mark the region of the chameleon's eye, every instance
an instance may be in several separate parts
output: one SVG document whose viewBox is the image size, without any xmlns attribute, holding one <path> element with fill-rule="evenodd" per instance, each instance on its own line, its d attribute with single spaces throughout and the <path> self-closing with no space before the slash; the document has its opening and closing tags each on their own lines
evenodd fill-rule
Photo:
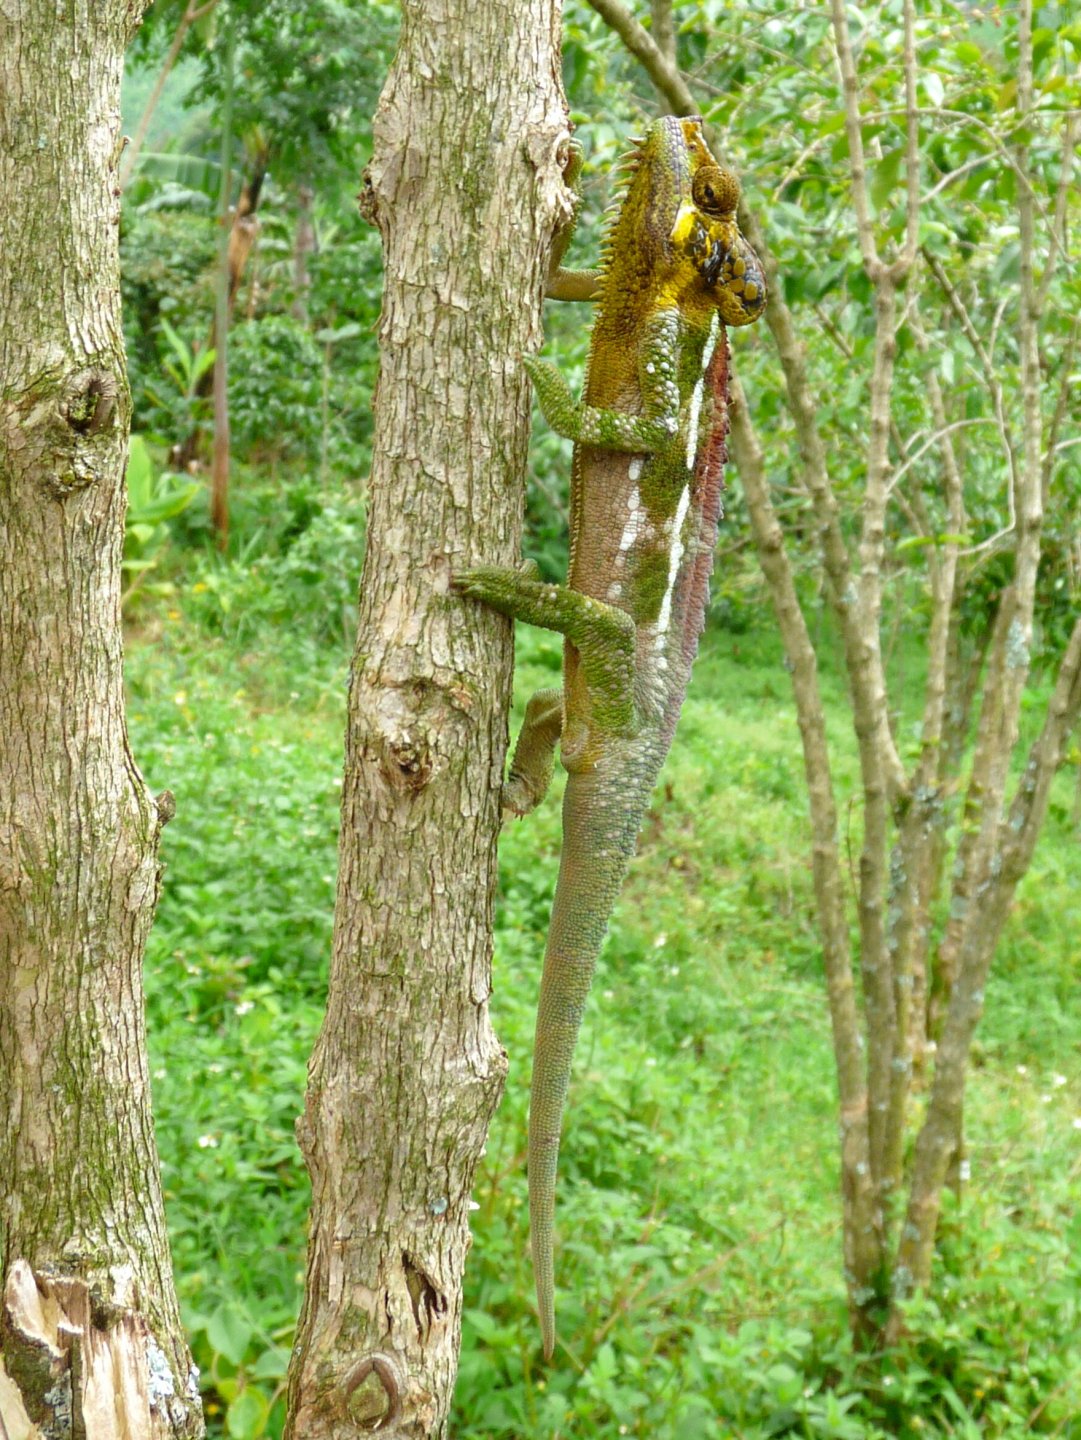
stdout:
<svg viewBox="0 0 1081 1440">
<path fill-rule="evenodd" d="M 692 183 L 692 199 L 701 210 L 710 215 L 721 215 L 733 212 L 738 206 L 740 190 L 738 182 L 732 173 L 715 166 L 704 166 L 695 173 Z"/>
</svg>

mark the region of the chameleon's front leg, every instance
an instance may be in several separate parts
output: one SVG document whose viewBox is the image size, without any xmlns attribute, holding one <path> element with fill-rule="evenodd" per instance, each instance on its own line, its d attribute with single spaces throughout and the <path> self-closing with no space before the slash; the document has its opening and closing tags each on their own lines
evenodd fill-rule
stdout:
<svg viewBox="0 0 1081 1440">
<path fill-rule="evenodd" d="M 639 347 L 639 384 L 643 408 L 640 415 L 578 404 L 557 366 L 534 356 L 525 357 L 523 362 L 533 382 L 542 411 L 554 433 L 584 444 L 633 453 L 655 453 L 669 443 L 678 431 L 680 400 L 677 378 L 680 318 L 676 309 L 663 309 L 645 323 Z"/>
<path fill-rule="evenodd" d="M 568 159 L 564 169 L 564 182 L 574 194 L 572 213 L 567 222 L 560 227 L 555 236 L 550 257 L 546 294 L 548 298 L 572 301 L 590 301 L 597 298 L 601 276 L 601 270 L 571 270 L 562 268 L 562 261 L 575 231 L 581 206 L 580 180 L 583 163 L 583 150 L 576 141 L 570 140 L 568 147 Z"/>
<path fill-rule="evenodd" d="M 455 572 L 452 577 L 453 588 L 488 604 L 505 615 L 563 634 L 578 650 L 596 721 L 612 734 L 629 733 L 634 729 L 634 692 L 635 628 L 633 618 L 624 611 L 562 585 L 548 584 L 512 568 L 479 567 Z"/>
</svg>

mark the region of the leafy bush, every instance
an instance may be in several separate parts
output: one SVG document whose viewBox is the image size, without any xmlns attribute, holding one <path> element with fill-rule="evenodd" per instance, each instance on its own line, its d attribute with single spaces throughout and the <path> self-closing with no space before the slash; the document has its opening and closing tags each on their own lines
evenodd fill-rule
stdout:
<svg viewBox="0 0 1081 1440">
<path fill-rule="evenodd" d="M 213 269 L 217 252 L 218 230 L 213 217 L 181 211 L 143 212 L 124 205 L 121 235 L 121 286 L 128 369 L 134 409 L 133 426 L 142 431 L 161 425 L 161 415 L 145 388 L 160 377 L 162 356 L 168 353 L 168 343 L 160 325 L 163 318 L 169 320 L 190 349 L 207 338 L 213 309 Z"/>
<path fill-rule="evenodd" d="M 352 638 L 366 531 L 364 495 L 354 486 L 332 483 L 325 487 L 308 478 L 256 479 L 241 471 L 233 489 L 232 539 L 229 553 L 223 556 L 214 545 L 205 503 L 193 506 L 179 521 L 181 538 L 187 547 L 182 570 L 177 566 L 177 604 L 193 625 L 242 645 L 278 630 L 292 641 L 341 644 Z"/>
<path fill-rule="evenodd" d="M 126 518 L 123 569 L 127 583 L 124 595 L 125 603 L 129 602 L 137 590 L 171 593 L 173 587 L 168 581 L 148 587 L 145 579 L 158 563 L 160 550 L 169 536 L 168 522 L 181 514 L 193 501 L 201 488 L 199 484 L 169 472 L 156 473 L 145 440 L 137 434 L 130 437 L 126 476 L 128 499 Z"/>
<path fill-rule="evenodd" d="M 230 337 L 229 378 L 230 423 L 233 443 L 241 454 L 299 458 L 314 462 L 319 456 L 322 355 L 308 329 L 287 315 L 271 315 L 235 325 Z"/>
</svg>

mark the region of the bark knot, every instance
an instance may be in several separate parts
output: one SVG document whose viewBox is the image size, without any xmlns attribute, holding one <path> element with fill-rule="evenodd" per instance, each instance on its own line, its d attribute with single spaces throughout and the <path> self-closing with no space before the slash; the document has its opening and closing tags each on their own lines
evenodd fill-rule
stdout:
<svg viewBox="0 0 1081 1440">
<path fill-rule="evenodd" d="M 390 1356 L 380 1352 L 373 1352 L 359 1361 L 346 1378 L 343 1386 L 349 1418 L 361 1430 L 372 1432 L 388 1427 L 400 1417 L 402 1384 L 397 1364 Z"/>
<path fill-rule="evenodd" d="M 118 388 L 114 377 L 103 371 L 94 371 L 75 377 L 62 408 L 63 417 L 73 432 L 78 435 L 94 435 L 106 430 L 116 411 Z"/>
<path fill-rule="evenodd" d="M 423 789 L 431 778 L 433 765 L 430 751 L 426 742 L 414 738 L 407 732 L 395 740 L 386 739 L 384 749 L 384 771 L 392 788 L 409 793 L 415 793 Z"/>
</svg>

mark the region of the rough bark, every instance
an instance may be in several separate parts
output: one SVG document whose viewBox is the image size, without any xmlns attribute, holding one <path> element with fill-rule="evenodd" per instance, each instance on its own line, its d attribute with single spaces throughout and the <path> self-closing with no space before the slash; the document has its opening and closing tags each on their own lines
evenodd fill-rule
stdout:
<svg viewBox="0 0 1081 1440">
<path fill-rule="evenodd" d="M 375 117 L 375 145 L 362 204 L 383 235 L 386 272 L 368 546 L 350 698 L 334 946 L 327 1016 L 313 1056 L 305 1114 L 297 1130 L 314 1183 L 307 1288 L 290 1375 L 289 1436 L 313 1440 L 370 1429 L 400 1437 L 443 1436 L 456 1369 L 471 1187 L 507 1065 L 488 1018 L 493 890 L 511 653 L 508 622 L 448 595 L 451 563 L 514 563 L 519 551 L 523 469 L 528 431 L 528 391 L 519 355 L 540 343 L 540 300 L 553 231 L 568 207 L 560 171 L 566 127 L 559 78 L 559 9 L 551 0 L 478 6 L 469 0 L 407 1 L 398 53 Z"/>
<path fill-rule="evenodd" d="M 120 320 L 118 246 L 119 92 L 124 45 L 143 8 L 136 0 L 85 0 L 59 7 L 48 0 L 0 8 L 0 459 L 0 1433 L 31 1437 L 193 1437 L 203 1434 L 196 1376 L 180 1327 L 167 1244 L 150 1106 L 140 966 L 158 888 L 157 843 L 172 797 L 154 801 L 131 758 L 123 713 L 120 593 L 126 439 L 129 413 Z"/>
</svg>

